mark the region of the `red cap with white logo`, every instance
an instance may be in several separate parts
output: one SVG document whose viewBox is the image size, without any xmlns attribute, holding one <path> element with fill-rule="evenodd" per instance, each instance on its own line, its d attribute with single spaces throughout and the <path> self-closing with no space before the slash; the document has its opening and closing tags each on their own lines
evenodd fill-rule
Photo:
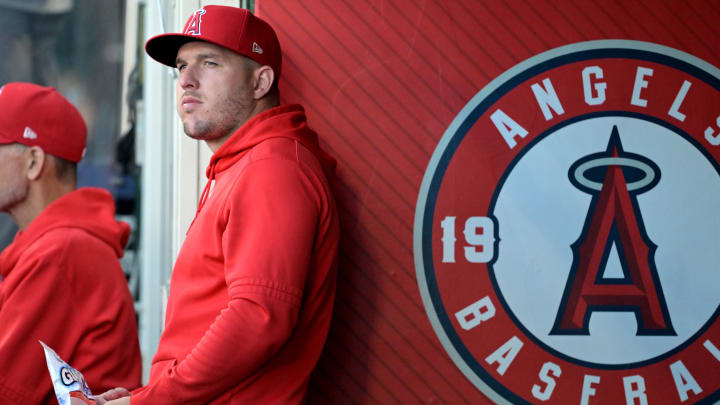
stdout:
<svg viewBox="0 0 720 405">
<path fill-rule="evenodd" d="M 84 120 L 76 108 L 58 92 L 53 87 L 45 87 L 30 83 L 13 82 L 6 84 L 0 88 L 0 144 L 19 143 L 28 146 L 39 146 L 47 153 L 77 163 L 82 159 L 85 150 L 87 129 Z"/>
<path fill-rule="evenodd" d="M 221 46 L 253 60 L 260 64 L 269 66 L 273 69 L 276 79 L 280 77 L 282 59 L 279 42 L 273 28 L 265 21 L 255 16 L 247 10 L 235 7 L 209 5 L 195 11 L 190 17 L 186 23 L 182 33 L 161 34 L 151 38 L 146 43 L 145 48 L 148 55 L 159 62 L 172 67 L 176 67 L 176 59 L 179 48 L 185 43 L 196 40 L 204 41 Z"/>
</svg>

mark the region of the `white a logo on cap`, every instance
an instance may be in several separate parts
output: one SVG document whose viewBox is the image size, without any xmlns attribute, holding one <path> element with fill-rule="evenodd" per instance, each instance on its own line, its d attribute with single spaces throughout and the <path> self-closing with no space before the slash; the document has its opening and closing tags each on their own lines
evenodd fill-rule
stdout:
<svg viewBox="0 0 720 405">
<path fill-rule="evenodd" d="M 184 34 L 197 36 L 201 35 L 201 31 L 202 17 L 206 12 L 205 8 L 200 8 L 194 12 L 188 21 L 185 29 Z"/>
<path fill-rule="evenodd" d="M 264 53 L 263 52 L 263 49 L 255 42 L 253 42 L 252 51 L 253 52 L 260 54 Z"/>
<path fill-rule="evenodd" d="M 37 139 L 37 133 L 34 131 L 29 127 L 25 127 L 23 135 L 23 138 L 30 139 Z"/>
</svg>

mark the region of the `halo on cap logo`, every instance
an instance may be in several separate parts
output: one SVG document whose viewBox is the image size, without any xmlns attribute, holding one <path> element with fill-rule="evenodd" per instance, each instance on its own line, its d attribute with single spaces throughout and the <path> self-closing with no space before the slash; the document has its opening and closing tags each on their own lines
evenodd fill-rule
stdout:
<svg viewBox="0 0 720 405">
<path fill-rule="evenodd" d="M 720 400 L 720 203 L 720 70 L 693 55 L 649 42 L 606 40 L 571 44 L 535 56 L 515 66 L 488 84 L 462 109 L 442 137 L 428 165 L 419 194 L 414 226 L 414 250 L 417 279 L 426 312 L 442 345 L 461 372 L 490 399 L 498 403 L 607 404 L 702 403 Z"/>
</svg>

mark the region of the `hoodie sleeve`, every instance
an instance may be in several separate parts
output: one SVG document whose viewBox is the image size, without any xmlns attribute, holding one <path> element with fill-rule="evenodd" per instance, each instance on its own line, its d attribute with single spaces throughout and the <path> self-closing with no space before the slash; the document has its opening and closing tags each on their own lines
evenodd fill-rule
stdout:
<svg viewBox="0 0 720 405">
<path fill-rule="evenodd" d="M 318 218 L 318 204 L 310 178 L 296 161 L 276 159 L 255 161 L 247 166 L 232 191 L 226 206 L 227 224 L 222 235 L 225 281 L 228 287 L 229 302 L 186 358 L 178 363 L 170 364 L 154 383 L 134 393 L 131 399 L 133 405 L 174 403 L 195 404 L 207 403 L 233 387 L 241 385 L 270 359 L 289 339 L 297 322 L 304 285 L 308 270 Z"/>
</svg>

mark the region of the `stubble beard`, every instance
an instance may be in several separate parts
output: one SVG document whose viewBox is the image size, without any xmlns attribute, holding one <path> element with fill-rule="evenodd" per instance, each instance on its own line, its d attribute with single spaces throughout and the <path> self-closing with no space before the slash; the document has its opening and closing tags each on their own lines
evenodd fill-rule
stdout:
<svg viewBox="0 0 720 405">
<path fill-rule="evenodd" d="M 207 120 L 203 120 L 197 122 L 193 125 L 188 124 L 187 122 L 183 123 L 183 129 L 186 135 L 193 139 L 198 140 L 209 140 L 217 138 L 216 131 L 213 124 Z"/>
<path fill-rule="evenodd" d="M 21 179 L 16 178 L 0 192 L 0 212 L 8 212 L 18 204 L 27 198 L 29 184 Z"/>
<path fill-rule="evenodd" d="M 221 138 L 231 134 L 247 121 L 252 107 L 252 99 L 248 96 L 246 97 L 227 97 L 222 103 L 217 115 L 219 118 L 215 120 L 205 119 L 201 119 L 191 124 L 186 121 L 183 122 L 183 129 L 186 135 L 196 140 L 202 140 L 206 141 Z M 246 89 L 241 89 L 234 94 L 245 94 Z"/>
</svg>

